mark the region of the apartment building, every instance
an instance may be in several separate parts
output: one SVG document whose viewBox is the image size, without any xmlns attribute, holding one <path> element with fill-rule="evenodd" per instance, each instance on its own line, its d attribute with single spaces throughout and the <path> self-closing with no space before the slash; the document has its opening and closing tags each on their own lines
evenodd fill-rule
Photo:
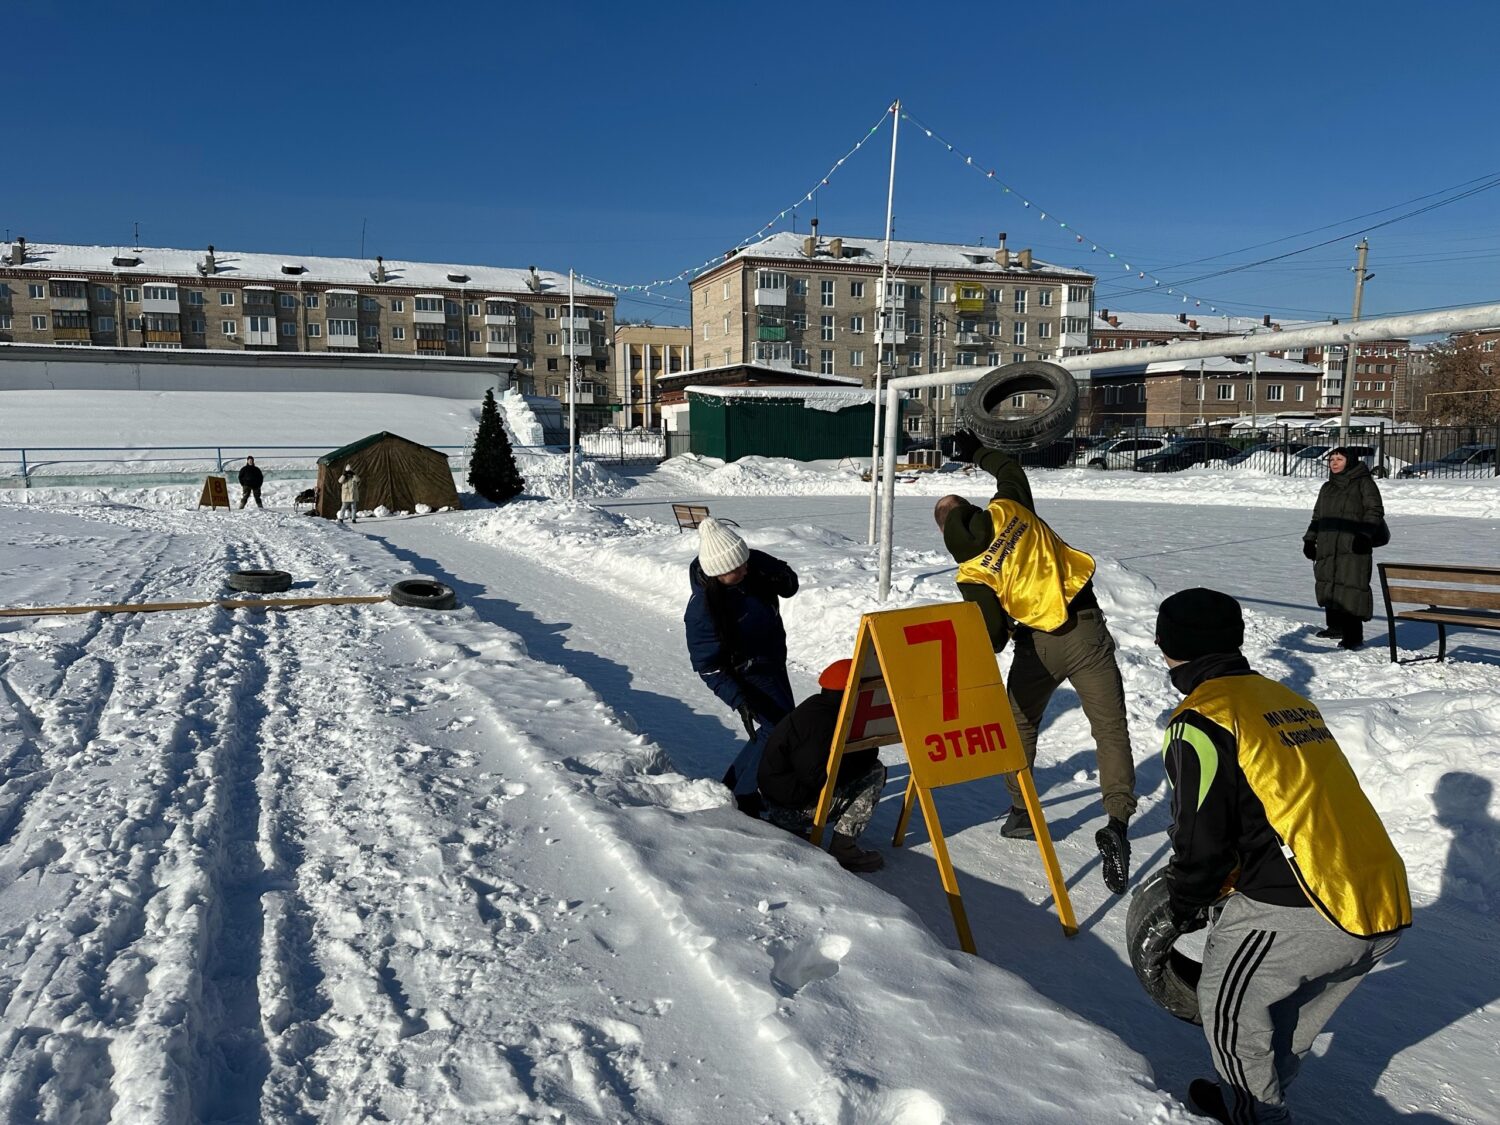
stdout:
<svg viewBox="0 0 1500 1125">
<path fill-rule="evenodd" d="M 1351 405 L 1353 410 L 1368 416 L 1380 415 L 1391 417 L 1410 409 L 1410 342 L 1404 338 L 1361 342 L 1356 348 Z M 1341 413 L 1348 357 L 1345 344 L 1288 351 L 1286 356 L 1318 367 L 1322 372 L 1318 401 L 1314 407 L 1319 414 L 1331 415 Z"/>
<path fill-rule="evenodd" d="M 441 357 L 470 356 L 514 358 L 521 385 L 566 399 L 570 353 L 580 362 L 579 403 L 608 416 L 615 297 L 603 289 L 577 284 L 570 318 L 567 275 L 529 269 L 217 251 L 32 244 L 19 237 L 0 256 L 0 342 L 206 350 L 371 353 Z"/>
<path fill-rule="evenodd" d="M 693 365 L 692 331 L 690 327 L 643 324 L 621 324 L 616 327 L 614 338 L 616 352 L 614 365 L 616 397 L 621 406 L 619 425 L 625 428 L 639 426 L 654 428 L 661 426 L 659 379 L 691 369 Z"/>
<path fill-rule="evenodd" d="M 977 369 L 1027 359 L 1050 359 L 1087 352 L 1093 275 L 1036 260 L 1030 250 L 1008 251 L 1002 234 L 999 247 L 903 241 L 891 242 L 890 300 L 885 302 L 881 288 L 884 239 L 806 235 L 781 232 L 728 255 L 691 282 L 693 347 L 700 367 L 748 363 L 823 375 L 852 376 L 871 386 L 883 356 L 888 358 L 887 374 L 908 375 L 973 367 Z M 939 411 L 951 419 L 953 396 L 966 389 L 962 385 L 917 392 L 905 418 L 909 433 L 927 433 Z"/>
</svg>

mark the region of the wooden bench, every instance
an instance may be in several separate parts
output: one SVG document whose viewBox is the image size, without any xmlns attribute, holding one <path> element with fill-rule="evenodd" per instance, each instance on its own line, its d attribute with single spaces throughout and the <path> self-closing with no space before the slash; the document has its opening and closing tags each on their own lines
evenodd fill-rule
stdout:
<svg viewBox="0 0 1500 1125">
<path fill-rule="evenodd" d="M 1444 661 L 1446 652 L 1446 628 L 1449 624 L 1500 630 L 1500 568 L 1438 564 L 1411 564 L 1379 563 L 1379 572 L 1390 631 L 1389 638 L 1391 661 L 1398 662 L 1394 623 L 1398 620 L 1432 621 L 1438 628 L 1438 661 Z M 1393 604 L 1419 604 L 1425 608 L 1394 611 Z"/>
<path fill-rule="evenodd" d="M 672 507 L 679 531 L 697 529 L 703 520 L 710 517 L 709 507 L 702 505 L 686 504 L 673 502 Z M 720 518 L 718 522 L 732 526 L 739 526 L 735 521 Z"/>
</svg>

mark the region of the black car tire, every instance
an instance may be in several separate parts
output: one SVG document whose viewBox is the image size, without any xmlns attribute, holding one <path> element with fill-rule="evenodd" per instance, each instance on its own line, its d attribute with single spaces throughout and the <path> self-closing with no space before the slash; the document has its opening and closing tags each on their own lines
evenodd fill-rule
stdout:
<svg viewBox="0 0 1500 1125">
<path fill-rule="evenodd" d="M 1078 408 L 1078 386 L 1071 373 L 1057 364 L 1044 361 L 1026 361 L 1006 365 L 977 380 L 962 401 L 959 411 L 961 426 L 970 430 L 987 446 L 1011 453 L 1019 453 L 1042 447 L 1060 439 L 1074 427 Z M 1052 400 L 1041 412 L 1020 418 L 1006 418 L 1001 410 L 1010 397 L 1023 393 L 1049 394 Z"/>
<path fill-rule="evenodd" d="M 1187 1022 L 1201 1024 L 1197 988 L 1202 969 L 1201 963 L 1173 948 L 1180 933 L 1172 921 L 1167 873 L 1164 867 L 1144 881 L 1133 895 L 1127 911 L 1126 926 L 1127 951 L 1134 971 L 1149 996 L 1167 1012 Z"/>
<path fill-rule="evenodd" d="M 1107 466 L 1103 459 L 1096 458 L 1087 462 L 1086 467 L 1092 470 L 1104 470 Z"/>
<path fill-rule="evenodd" d="M 288 572 L 265 569 L 248 569 L 229 573 L 226 578 L 227 585 L 233 590 L 250 593 L 274 593 L 287 591 L 291 587 L 292 577 Z"/>
<path fill-rule="evenodd" d="M 405 607 L 441 610 L 449 610 L 457 607 L 456 593 L 450 586 L 430 579 L 420 578 L 397 581 L 391 588 L 389 597 L 392 603 Z"/>
<path fill-rule="evenodd" d="M 1385 479 L 1389 477 L 1389 472 L 1387 468 L 1383 466 L 1377 466 L 1372 472 L 1373 476 L 1378 479 Z"/>
</svg>

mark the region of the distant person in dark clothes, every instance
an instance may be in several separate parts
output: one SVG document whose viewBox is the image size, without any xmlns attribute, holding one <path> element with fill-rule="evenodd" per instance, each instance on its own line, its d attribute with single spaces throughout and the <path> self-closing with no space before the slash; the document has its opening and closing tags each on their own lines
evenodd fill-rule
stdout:
<svg viewBox="0 0 1500 1125">
<path fill-rule="evenodd" d="M 1134 763 L 1129 738 L 1122 679 L 1115 655 L 1116 647 L 1093 589 L 1094 559 L 1064 542 L 1035 512 L 1029 483 L 1020 464 L 1005 452 L 984 448 L 971 432 L 956 433 L 954 459 L 971 461 L 996 479 L 996 493 L 983 509 L 956 495 L 943 496 L 933 509 L 946 548 L 959 565 L 957 582 L 962 598 L 979 604 L 994 651 L 1001 652 L 1013 630 L 1016 650 L 1006 686 L 1028 766 L 1035 762 L 1039 728 L 1048 703 L 1065 680 L 1074 688 L 1093 735 L 1106 824 L 1095 833 L 1104 881 L 1112 893 L 1123 894 L 1128 882 L 1130 851 L 1126 828 L 1136 808 Z M 1006 777 L 1013 805 L 1000 833 L 1008 838 L 1035 838 L 1016 775 Z"/>
<path fill-rule="evenodd" d="M 1330 477 L 1320 490 L 1311 521 L 1303 539 L 1304 556 L 1315 564 L 1316 596 L 1319 605 L 1325 609 L 1327 625 L 1317 636 L 1339 639 L 1340 648 L 1355 650 L 1363 644 L 1363 623 L 1373 616 L 1372 573 L 1372 550 L 1390 542 L 1380 492 L 1367 466 L 1354 454 L 1342 446 L 1328 454 Z"/>
<path fill-rule="evenodd" d="M 805 835 L 812 827 L 817 804 L 827 778 L 827 767 L 845 689 L 852 665 L 846 658 L 829 665 L 819 678 L 820 692 L 799 704 L 771 730 L 758 771 L 759 790 L 766 806 L 768 820 L 794 834 Z M 874 747 L 843 754 L 828 823 L 834 833 L 830 853 L 847 870 L 862 872 L 877 871 L 885 865 L 881 852 L 859 848 L 857 840 L 871 820 L 887 775 Z"/>
<path fill-rule="evenodd" d="M 253 456 L 247 456 L 244 464 L 238 472 L 238 481 L 242 489 L 241 509 L 245 508 L 248 501 L 252 495 L 258 508 L 263 508 L 261 493 L 264 478 L 262 470 L 256 465 Z"/>
<path fill-rule="evenodd" d="M 1186 697 L 1168 721 L 1163 750 L 1166 773 L 1173 787 L 1169 892 L 1174 927 L 1179 935 L 1208 926 L 1211 907 L 1221 905 L 1208 935 L 1197 991 L 1202 1022 L 1219 1080 L 1193 1080 L 1188 1095 L 1199 1112 L 1222 1122 L 1289 1122 L 1284 1096 L 1321 1029 L 1356 986 L 1395 945 L 1412 918 L 1405 866 L 1316 705 L 1290 689 L 1253 671 L 1240 651 L 1245 628 L 1240 605 L 1226 593 L 1200 588 L 1174 593 L 1160 605 L 1155 634 L 1174 686 Z"/>
<path fill-rule="evenodd" d="M 723 702 L 740 716 L 749 737 L 722 779 L 734 792 L 739 808 L 758 817 L 762 805 L 757 789 L 757 768 L 772 728 L 796 705 L 788 678 L 786 637 L 780 614 L 779 599 L 792 597 L 798 591 L 798 576 L 786 563 L 760 551 L 750 550 L 738 534 L 711 516 L 699 523 L 700 551 L 690 567 L 691 596 L 684 615 L 687 645 L 692 667 Z"/>
</svg>

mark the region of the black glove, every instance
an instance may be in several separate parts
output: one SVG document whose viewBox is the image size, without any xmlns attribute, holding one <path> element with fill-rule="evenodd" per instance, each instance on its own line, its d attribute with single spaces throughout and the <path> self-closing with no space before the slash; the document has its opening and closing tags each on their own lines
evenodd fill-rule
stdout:
<svg viewBox="0 0 1500 1125">
<path fill-rule="evenodd" d="M 1317 553 L 1315 543 L 1311 541 L 1304 540 L 1302 549 L 1305 558 L 1310 561 L 1316 561 Z"/>
<path fill-rule="evenodd" d="M 977 453 L 983 448 L 983 444 L 977 436 L 967 429 L 960 429 L 953 434 L 953 460 L 963 462 L 972 462 Z"/>
<path fill-rule="evenodd" d="M 1374 546 L 1370 536 L 1363 534 L 1354 534 L 1352 548 L 1354 554 L 1361 555 L 1370 555 Z"/>
<path fill-rule="evenodd" d="M 1207 926 L 1208 916 L 1207 908 L 1200 907 L 1194 908 L 1183 908 L 1174 903 L 1172 907 L 1172 915 L 1173 923 L 1179 935 L 1193 932 Z"/>
<path fill-rule="evenodd" d="M 752 740 L 756 735 L 756 718 L 755 714 L 748 704 L 742 703 L 737 705 L 736 709 L 743 722 L 748 735 Z"/>
</svg>

